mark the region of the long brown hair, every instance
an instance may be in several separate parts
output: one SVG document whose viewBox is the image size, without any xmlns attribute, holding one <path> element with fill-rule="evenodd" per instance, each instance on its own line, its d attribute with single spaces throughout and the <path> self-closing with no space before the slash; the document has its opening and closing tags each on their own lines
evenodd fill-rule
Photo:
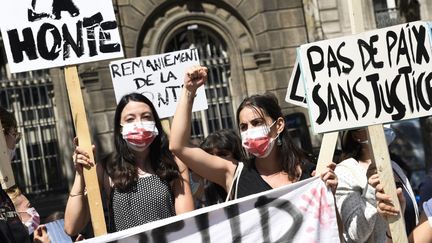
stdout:
<svg viewBox="0 0 432 243">
<path fill-rule="evenodd" d="M 135 182 L 138 180 L 138 176 L 134 154 L 130 150 L 126 142 L 123 138 L 121 132 L 121 114 L 124 108 L 130 101 L 141 102 L 147 104 L 150 108 L 152 112 L 156 126 L 159 132 L 158 136 L 153 141 L 149 147 L 150 151 L 149 155 L 150 159 L 150 165 L 152 169 L 160 178 L 169 182 L 180 177 L 180 172 L 173 155 L 168 148 L 169 143 L 156 110 L 151 101 L 143 95 L 137 93 L 134 93 L 123 96 L 117 106 L 114 118 L 114 134 L 115 152 L 112 156 L 114 157 L 105 160 L 104 166 L 108 174 L 113 181 L 115 187 L 120 190 L 125 190 Z"/>
</svg>

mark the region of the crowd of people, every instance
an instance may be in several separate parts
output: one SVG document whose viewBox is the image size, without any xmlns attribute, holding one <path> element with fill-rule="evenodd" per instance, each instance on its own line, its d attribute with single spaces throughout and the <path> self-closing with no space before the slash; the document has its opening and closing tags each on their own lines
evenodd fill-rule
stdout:
<svg viewBox="0 0 432 243">
<path fill-rule="evenodd" d="M 301 149 L 292 140 L 281 109 L 275 96 L 270 94 L 253 95 L 244 99 L 236 111 L 237 130 L 226 129 L 213 132 L 198 145 L 191 143 L 191 125 L 192 108 L 196 92 L 207 80 L 207 68 L 200 66 L 188 68 L 184 80 L 184 87 L 171 126 L 169 139 L 162 126 L 161 121 L 152 102 L 143 95 L 135 93 L 125 95 L 118 103 L 114 118 L 114 151 L 99 162 L 91 161 L 89 154 L 80 147 L 78 138 L 74 139 L 75 147 L 72 160 L 76 171 L 64 214 L 64 230 L 68 235 L 76 237 L 84 230 L 90 218 L 86 188 L 83 172 L 85 167 L 95 167 L 108 215 L 108 232 L 114 232 L 188 212 L 198 208 L 228 201 L 291 184 L 314 176 L 315 165 Z M 330 160 L 327 167 L 319 176 L 334 195 L 340 221 L 341 242 L 392 242 L 392 237 L 386 217 L 402 214 L 406 223 L 406 232 L 412 242 L 432 242 L 432 201 L 427 191 L 431 184 L 424 183 L 423 203 L 418 205 L 409 181 L 402 168 L 392 161 L 392 164 L 401 210 L 395 208 L 389 196 L 384 193 L 374 166 L 366 129 L 344 131 L 341 139 L 342 153 L 336 164 Z M 0 214 L 7 217 L 0 217 L 0 242 L 46 242 L 50 242 L 46 227 L 40 223 L 39 215 L 19 189 L 15 186 L 6 190 L 0 189 Z M 1 108 L 0 117 L 11 160 L 20 137 L 13 114 Z M 385 129 L 388 145 L 395 139 L 391 129 Z"/>
</svg>

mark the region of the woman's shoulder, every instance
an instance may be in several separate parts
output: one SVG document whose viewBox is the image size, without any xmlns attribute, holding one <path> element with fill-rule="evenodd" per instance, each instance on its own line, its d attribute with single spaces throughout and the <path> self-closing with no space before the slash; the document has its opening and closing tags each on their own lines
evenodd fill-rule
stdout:
<svg viewBox="0 0 432 243">
<path fill-rule="evenodd" d="M 337 170 L 348 169 L 346 168 L 350 169 L 357 168 L 358 166 L 358 161 L 353 158 L 350 158 L 346 159 L 337 164 L 335 171 Z"/>
</svg>

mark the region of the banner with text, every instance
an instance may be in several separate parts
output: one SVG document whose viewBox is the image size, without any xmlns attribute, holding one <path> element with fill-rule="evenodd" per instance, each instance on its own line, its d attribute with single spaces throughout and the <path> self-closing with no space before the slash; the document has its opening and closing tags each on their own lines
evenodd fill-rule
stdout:
<svg viewBox="0 0 432 243">
<path fill-rule="evenodd" d="M 333 196 L 320 178 L 315 177 L 288 186 L 250 196 L 226 203 L 215 205 L 190 212 L 185 214 L 115 233 L 91 239 L 84 242 L 155 243 L 175 242 L 180 243 L 203 242 L 207 243 L 232 242 L 324 242 L 334 243 L 339 241 Z"/>
<path fill-rule="evenodd" d="M 432 82 L 430 28 L 427 23 L 419 21 L 367 32 L 360 34 L 312 43 L 303 45 L 298 49 L 298 53 L 305 86 L 311 122 L 316 133 L 321 133 L 396 121 L 432 115 Z"/>
<path fill-rule="evenodd" d="M 114 61 L 110 63 L 110 70 L 117 103 L 126 94 L 135 92 L 140 93 L 150 99 L 156 108 L 160 118 L 166 118 L 174 115 L 178 100 L 180 98 L 186 69 L 191 66 L 200 65 L 198 53 L 197 49 L 188 49 L 179 51 L 156 55 Z M 193 107 L 193 111 L 204 110 L 208 108 L 204 85 L 197 90 Z"/>
<path fill-rule="evenodd" d="M 111 0 L 23 0 L 3 5 L 0 9 L 0 27 L 10 68 L 12 73 L 63 66 L 87 62 L 123 57 L 118 27 Z"/>
</svg>

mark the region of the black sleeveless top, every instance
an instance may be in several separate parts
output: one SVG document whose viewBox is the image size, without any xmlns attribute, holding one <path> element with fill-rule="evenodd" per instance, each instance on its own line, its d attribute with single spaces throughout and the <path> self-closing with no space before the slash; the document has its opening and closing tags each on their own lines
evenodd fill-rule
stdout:
<svg viewBox="0 0 432 243">
<path fill-rule="evenodd" d="M 241 173 L 239 182 L 238 187 L 237 198 L 239 198 L 258 193 L 273 189 L 260 175 L 253 162 L 252 166 L 245 164 L 245 165 Z M 316 165 L 309 162 L 304 162 L 302 166 L 302 174 L 299 180 L 303 180 L 311 177 L 311 172 L 315 169 Z M 233 185 L 234 196 L 235 194 L 235 190 L 236 180 Z"/>
<path fill-rule="evenodd" d="M 140 177 L 135 185 L 133 185 L 125 191 L 121 191 L 121 192 L 114 187 L 111 192 L 109 213 L 110 217 L 110 231 L 114 232 L 123 230 L 161 219 L 167 218 L 175 215 L 174 198 L 171 188 L 168 182 L 160 179 L 156 174 L 144 177 Z"/>
</svg>

